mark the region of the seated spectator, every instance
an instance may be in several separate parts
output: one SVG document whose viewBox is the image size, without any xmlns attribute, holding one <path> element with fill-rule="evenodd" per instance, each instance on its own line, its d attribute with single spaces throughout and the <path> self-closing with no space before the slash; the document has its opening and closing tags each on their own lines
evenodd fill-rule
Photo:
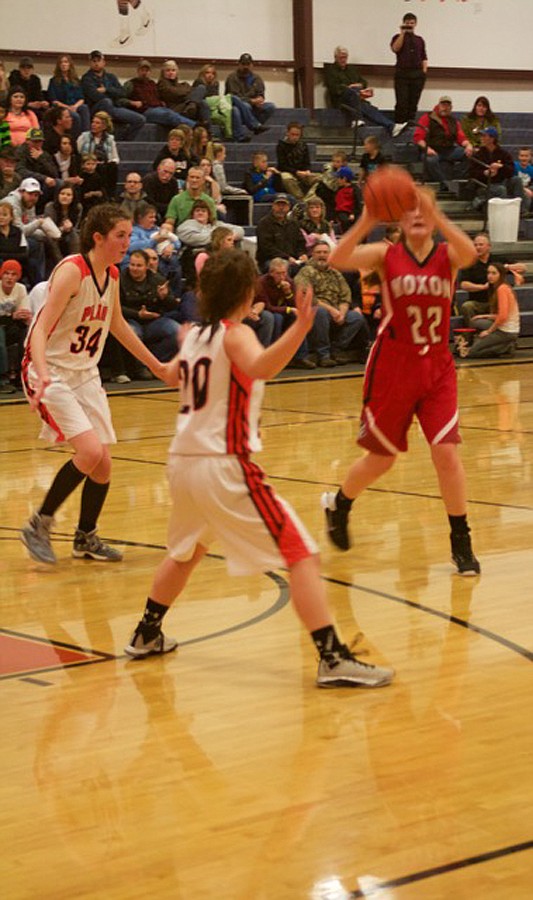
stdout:
<svg viewBox="0 0 533 900">
<path fill-rule="evenodd" d="M 237 195 L 244 196 L 248 193 L 244 189 L 230 184 L 227 180 L 224 164 L 226 157 L 226 147 L 220 143 L 213 143 L 213 155 L 212 174 L 218 185 L 221 191 L 222 197 L 227 196 L 235 196 Z"/>
<path fill-rule="evenodd" d="M 126 176 L 124 184 L 124 191 L 119 194 L 118 201 L 122 208 L 126 210 L 134 221 L 136 212 L 140 204 L 147 200 L 147 196 L 143 186 L 142 178 L 140 172 L 129 172 Z"/>
<path fill-rule="evenodd" d="M 67 109 L 70 113 L 73 121 L 72 132 L 74 139 L 81 133 L 90 129 L 90 116 L 89 107 L 85 102 L 81 84 L 70 54 L 63 54 L 58 57 L 54 71 L 48 85 L 48 98 L 51 104 L 52 108 Z"/>
<path fill-rule="evenodd" d="M 14 216 L 13 223 L 23 231 L 28 245 L 28 259 L 27 268 L 30 287 L 45 279 L 47 270 L 47 258 L 46 249 L 50 260 L 56 260 L 58 256 L 57 250 L 53 243 L 59 240 L 61 233 L 55 224 L 48 217 L 37 215 L 36 206 L 41 196 L 41 188 L 39 182 L 32 178 L 26 178 L 20 184 L 18 188 L 10 193 L 6 198 L 13 208 Z"/>
<path fill-rule="evenodd" d="M 156 252 L 158 259 L 158 271 L 163 276 L 162 281 L 168 280 L 173 296 L 178 298 L 181 293 L 181 268 L 179 258 L 179 252 L 181 245 L 179 238 L 171 231 L 157 226 L 157 209 L 146 201 L 142 201 L 138 206 L 135 215 L 128 251 L 120 265 L 123 269 L 128 266 L 131 253 L 137 250 L 142 250 L 146 252 L 150 249 Z"/>
<path fill-rule="evenodd" d="M 279 258 L 275 258 L 270 261 L 268 272 L 258 278 L 256 289 L 255 302 L 264 304 L 264 310 L 274 316 L 274 328 L 273 341 L 277 339 L 290 325 L 294 321 L 295 313 L 294 299 L 295 295 L 295 283 L 288 273 L 288 264 L 286 260 Z M 309 354 L 309 344 L 308 339 L 313 340 L 314 330 L 317 326 L 317 316 L 320 321 L 321 314 L 328 318 L 326 311 L 317 307 L 313 328 L 308 336 L 304 340 L 288 366 L 289 368 L 312 369 L 316 368 L 316 364 Z"/>
<path fill-rule="evenodd" d="M 131 255 L 127 269 L 120 272 L 120 297 L 123 315 L 133 330 L 160 361 L 167 362 L 177 354 L 179 326 L 168 314 L 176 309 L 176 303 L 173 297 L 169 297 L 167 290 L 163 290 L 159 280 L 155 274 L 148 269 L 148 261 L 145 253 L 141 250 L 136 250 Z M 136 367 L 133 371 L 134 377 L 149 380 L 150 376 L 146 376 L 146 370 Z"/>
<path fill-rule="evenodd" d="M 521 211 L 523 216 L 533 210 L 533 171 L 532 152 L 529 147 L 521 147 L 518 151 L 518 160 L 514 162 L 514 168 L 515 176 L 520 179 L 522 186 L 522 206 Z"/>
<path fill-rule="evenodd" d="M 319 240 L 312 248 L 310 262 L 300 270 L 295 279 L 295 285 L 310 285 L 313 289 L 314 303 L 327 311 L 328 319 L 322 317 L 316 327 L 314 347 L 318 356 L 318 366 L 329 367 L 355 361 L 366 361 L 369 337 L 368 327 L 361 312 L 352 308 L 352 298 L 350 288 L 343 274 L 329 265 L 330 248 L 328 244 Z"/>
<path fill-rule="evenodd" d="M 52 156 L 58 151 L 62 137 L 67 136 L 72 139 L 73 137 L 73 118 L 69 110 L 64 107 L 53 107 L 48 110 L 43 119 L 43 128 L 44 140 L 43 149 Z"/>
<path fill-rule="evenodd" d="M 143 185 L 146 195 L 146 200 L 157 209 L 158 221 L 164 221 L 168 207 L 172 200 L 178 192 L 178 183 L 175 177 L 176 168 L 175 164 L 171 158 L 164 158 L 158 165 L 155 172 L 151 172 L 144 176 Z"/>
<path fill-rule="evenodd" d="M 199 276 L 204 264 L 212 253 L 222 250 L 230 250 L 234 248 L 236 237 L 235 232 L 227 225 L 216 225 L 211 233 L 211 239 L 209 244 L 206 248 L 199 251 L 195 257 L 195 269 L 198 276 Z"/>
<path fill-rule="evenodd" d="M 49 217 L 57 226 L 61 233 L 58 243 L 59 254 L 58 258 L 79 252 L 80 238 L 79 229 L 82 212 L 82 205 L 77 201 L 73 186 L 69 184 L 60 184 L 56 189 L 54 200 L 47 203 L 44 210 L 44 215 Z"/>
<path fill-rule="evenodd" d="M 182 115 L 174 110 L 169 108 L 162 102 L 156 82 L 150 77 L 151 69 L 151 63 L 145 59 L 141 59 L 138 65 L 136 77 L 125 83 L 124 87 L 131 106 L 143 114 L 147 122 L 170 128 L 176 128 L 183 124 L 191 126 L 195 124 L 193 119 Z"/>
<path fill-rule="evenodd" d="M 362 185 L 371 173 L 375 171 L 381 166 L 386 165 L 387 161 L 381 150 L 380 143 L 377 137 L 373 136 L 367 136 L 363 142 L 363 153 L 361 157 L 358 181 Z"/>
<path fill-rule="evenodd" d="M 168 135 L 166 143 L 158 152 L 152 164 L 152 169 L 157 170 L 160 163 L 164 160 L 171 160 L 174 164 L 174 176 L 177 180 L 179 188 L 184 189 L 188 171 L 194 163 L 191 153 L 185 149 L 185 134 L 182 128 L 171 129 Z"/>
<path fill-rule="evenodd" d="M 200 198 L 192 202 L 190 217 L 182 222 L 176 229 L 176 234 L 184 246 L 195 249 L 208 247 L 211 243 L 213 230 L 217 224 L 212 208 L 204 198 Z M 235 236 L 235 240 L 240 241 L 244 236 L 244 231 L 241 226 L 230 224 L 225 225 Z"/>
<path fill-rule="evenodd" d="M 71 137 L 65 135 L 61 138 L 58 151 L 54 155 L 54 160 L 59 173 L 60 181 L 64 184 L 70 184 L 76 189 L 82 184 L 81 169 L 81 158 L 73 144 Z"/>
<path fill-rule="evenodd" d="M 498 133 L 495 127 L 490 126 L 481 133 L 481 146 L 475 149 L 472 155 L 470 163 L 468 186 L 474 209 L 482 209 L 490 198 L 496 197 L 504 198 L 521 190 L 521 181 L 514 174 L 514 162 L 510 153 L 500 146 L 498 142 Z"/>
<path fill-rule="evenodd" d="M 5 148 L 11 147 L 11 132 L 9 123 L 6 118 L 7 116 L 7 100 L 0 100 L 0 151 Z"/>
<path fill-rule="evenodd" d="M 335 234 L 331 224 L 326 217 L 326 208 L 323 200 L 317 196 L 312 196 L 305 203 L 304 214 L 300 223 L 306 242 L 306 251 L 309 253 L 318 236 L 332 248 L 336 245 L 336 240 Z"/>
<path fill-rule="evenodd" d="M 430 113 L 423 114 L 417 124 L 414 134 L 414 141 L 426 156 L 426 167 L 429 180 L 438 181 L 441 190 L 448 191 L 448 187 L 445 182 L 446 176 L 451 177 L 453 164 L 458 163 L 457 177 L 463 177 L 468 169 L 468 158 L 472 155 L 473 147 L 465 135 L 459 123 L 452 113 L 452 99 L 448 96 L 442 96 L 437 104 Z"/>
<path fill-rule="evenodd" d="M 514 354 L 520 329 L 520 314 L 516 297 L 512 289 L 506 282 L 506 271 L 504 267 L 498 264 L 490 263 L 487 270 L 489 307 L 493 311 L 483 316 L 474 316 L 471 321 L 471 325 L 477 329 L 478 333 L 472 346 L 464 350 L 460 355 L 465 355 L 469 358 L 482 358 L 499 357 Z"/>
<path fill-rule="evenodd" d="M 28 130 L 25 143 L 18 148 L 16 170 L 21 179 L 32 178 L 39 182 L 44 204 L 52 197 L 59 181 L 57 168 L 53 157 L 43 149 L 44 135 L 40 128 Z"/>
<path fill-rule="evenodd" d="M 265 101 L 265 86 L 263 81 L 253 70 L 253 59 L 249 53 L 242 53 L 238 61 L 237 69 L 227 77 L 225 85 L 225 93 L 238 98 L 248 106 L 259 125 L 264 125 L 276 109 L 275 104 Z M 256 133 L 261 130 L 257 127 L 253 127 Z"/>
<path fill-rule="evenodd" d="M 349 54 L 347 48 L 338 46 L 334 53 L 334 63 L 325 65 L 324 70 L 325 83 L 331 104 L 334 108 L 341 109 L 348 113 L 352 121 L 352 125 L 363 125 L 367 122 L 383 127 L 393 138 L 399 137 L 409 122 L 396 123 L 368 101 L 373 95 L 373 89 L 369 88 L 366 79 L 362 77 L 355 66 L 348 63 Z"/>
<path fill-rule="evenodd" d="M 475 235 L 473 241 L 477 258 L 474 264 L 460 272 L 457 280 L 461 289 L 469 292 L 468 300 L 464 301 L 460 309 L 466 327 L 471 327 L 472 319 L 477 315 L 485 315 L 490 312 L 488 293 L 489 286 L 488 277 L 488 267 L 496 262 L 492 256 L 489 236 L 482 232 Z M 516 284 L 522 283 L 525 267 L 523 263 L 504 263 L 504 269 L 514 280 Z"/>
<path fill-rule="evenodd" d="M 9 124 L 11 139 L 11 143 L 15 148 L 21 145 L 25 142 L 27 133 L 31 128 L 39 128 L 39 122 L 37 117 L 34 112 L 27 107 L 27 99 L 25 91 L 20 87 L 16 87 L 10 90 L 7 100 L 7 114 L 5 120 Z"/>
<path fill-rule="evenodd" d="M 322 176 L 316 187 L 316 195 L 320 197 L 324 202 L 326 206 L 326 215 L 329 220 L 335 220 L 335 195 L 338 188 L 338 182 L 336 174 L 339 169 L 344 166 L 348 166 L 348 157 L 346 153 L 342 151 L 335 151 L 332 155 L 330 162 L 325 164 Z"/>
<path fill-rule="evenodd" d="M 107 198 L 106 188 L 103 179 L 98 170 L 98 161 L 94 153 L 83 153 L 81 159 L 81 173 L 82 181 L 78 188 L 78 194 L 82 207 L 82 220 L 85 218 L 90 209 L 105 201 Z"/>
<path fill-rule="evenodd" d="M 17 387 L 21 388 L 21 363 L 27 329 L 32 317 L 28 302 L 26 287 L 20 281 L 22 270 L 20 263 L 16 260 L 9 259 L 3 262 L 0 268 L 0 393 L 6 393 L 5 387 L 12 381 Z M 10 360 L 8 350 L 12 346 L 14 350 Z"/>
<path fill-rule="evenodd" d="M 277 143 L 277 167 L 280 173 L 284 189 L 298 200 L 303 199 L 321 178 L 320 174 L 311 172 L 310 154 L 308 146 L 303 140 L 303 126 L 296 122 L 292 122 L 288 124 L 285 137 Z"/>
<path fill-rule="evenodd" d="M 256 233 L 257 239 L 257 261 L 260 271 L 264 272 L 268 270 L 269 263 L 273 258 L 280 257 L 287 260 L 289 264 L 289 271 L 291 275 L 297 271 L 300 266 L 305 264 L 309 260 L 305 251 L 305 240 L 298 222 L 294 219 L 289 217 L 290 201 L 286 194 L 280 193 L 274 197 L 270 212 L 262 218 L 258 224 Z"/>
<path fill-rule="evenodd" d="M 98 172 L 103 181 L 106 195 L 109 199 L 115 196 L 118 177 L 118 167 L 120 160 L 115 139 L 113 135 L 113 123 L 110 115 L 104 111 L 98 111 L 92 117 L 90 131 L 81 133 L 77 141 L 77 149 L 80 155 L 91 154 L 96 155 Z"/>
<path fill-rule="evenodd" d="M 211 160 L 213 156 L 213 144 L 210 138 L 209 131 L 204 126 L 198 125 L 193 129 L 190 150 L 192 159 L 199 165 L 201 158 L 207 158 Z"/>
<path fill-rule="evenodd" d="M 211 131 L 211 122 L 209 108 L 205 100 L 205 86 L 199 86 L 193 87 L 187 82 L 179 80 L 179 68 L 175 60 L 167 60 L 162 66 L 157 87 L 159 97 L 166 107 L 180 114 L 188 120 L 193 120 L 205 126 L 207 130 Z"/>
<path fill-rule="evenodd" d="M 367 324 L 371 342 L 375 339 L 381 318 L 382 314 L 381 285 L 381 279 L 376 271 L 371 271 L 361 277 L 361 311 Z"/>
<path fill-rule="evenodd" d="M 89 56 L 90 68 L 82 77 L 81 84 L 85 100 L 89 106 L 92 119 L 97 112 L 105 112 L 115 121 L 125 126 L 123 140 L 128 141 L 133 140 L 145 123 L 145 116 L 131 108 L 124 89 L 115 75 L 105 71 L 106 63 L 104 55 L 99 50 L 93 50 Z"/>
<path fill-rule="evenodd" d="M 199 167 L 192 167 L 188 173 L 186 185 L 186 189 L 172 198 L 167 209 L 165 217 L 165 226 L 173 229 L 178 226 L 190 217 L 193 205 L 195 201 L 200 199 L 207 203 L 210 213 L 210 217 L 214 222 L 217 216 L 215 203 L 205 190 L 205 180 L 203 172 Z"/>
<path fill-rule="evenodd" d="M 23 267 L 28 257 L 28 245 L 24 234 L 21 228 L 14 224 L 14 213 L 13 206 L 5 199 L 0 200 L 0 265 L 7 260 L 16 260 Z"/>
<path fill-rule="evenodd" d="M 280 174 L 276 168 L 269 165 L 267 154 L 263 151 L 258 151 L 253 154 L 252 159 L 252 167 L 245 173 L 244 187 L 245 191 L 253 197 L 254 203 L 271 203 L 276 195 L 281 184 Z"/>
<path fill-rule="evenodd" d="M 20 59 L 18 69 L 12 70 L 9 77 L 9 81 L 11 89 L 18 88 L 22 88 L 26 94 L 27 100 L 27 107 L 40 119 L 49 107 L 49 102 L 44 97 L 40 78 L 35 74 L 33 61 L 30 57 L 26 56 Z"/>
<path fill-rule="evenodd" d="M 221 127 L 225 138 L 229 139 L 233 138 L 236 142 L 248 142 L 251 138 L 250 132 L 260 133 L 266 130 L 254 115 L 252 107 L 237 95 L 226 94 L 220 97 L 220 87 L 215 66 L 211 64 L 203 65 L 193 86 L 204 85 L 206 90 L 206 100 L 210 107 L 213 122 Z"/>
<path fill-rule="evenodd" d="M 485 129 L 491 127 L 496 129 L 498 141 L 501 137 L 501 126 L 498 117 L 492 112 L 488 98 L 484 96 L 480 96 L 475 101 L 471 111 L 461 119 L 461 127 L 467 139 L 473 147 L 478 147 L 482 145 L 481 135 Z"/>
<path fill-rule="evenodd" d="M 9 193 L 17 188 L 22 180 L 16 171 L 16 156 L 14 150 L 9 146 L 3 148 L 0 152 L 0 198 L 5 197 Z"/>
<path fill-rule="evenodd" d="M 213 167 L 210 159 L 206 157 L 200 158 L 199 167 L 202 171 L 204 176 L 204 190 L 211 198 L 215 204 L 218 218 L 224 219 L 227 212 L 227 210 L 222 200 L 222 194 L 220 186 L 213 176 Z"/>
<path fill-rule="evenodd" d="M 337 180 L 338 186 L 335 196 L 335 217 L 340 226 L 342 232 L 345 233 L 360 216 L 362 209 L 362 199 L 359 187 L 354 182 L 354 174 L 351 168 L 346 165 L 337 170 L 335 176 Z"/>
</svg>

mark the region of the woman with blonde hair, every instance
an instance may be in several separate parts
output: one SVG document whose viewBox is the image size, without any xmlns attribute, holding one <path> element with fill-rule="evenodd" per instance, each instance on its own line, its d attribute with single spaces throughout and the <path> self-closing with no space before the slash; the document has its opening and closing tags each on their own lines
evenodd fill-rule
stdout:
<svg viewBox="0 0 533 900">
<path fill-rule="evenodd" d="M 73 133 L 75 137 L 90 128 L 90 115 L 89 108 L 85 102 L 80 82 L 70 54 L 61 54 L 57 59 L 54 71 L 48 85 L 48 97 L 52 106 L 65 108 L 70 111 L 73 121 Z"/>
<path fill-rule="evenodd" d="M 199 122 L 210 130 L 211 122 L 209 107 L 205 100 L 205 87 L 201 86 L 192 87 L 188 82 L 179 80 L 179 67 L 175 60 L 169 59 L 163 63 L 157 87 L 160 99 L 167 107 L 184 116 Z"/>
<path fill-rule="evenodd" d="M 251 138 L 250 132 L 259 133 L 267 130 L 255 117 L 251 108 L 236 95 L 220 94 L 220 85 L 218 80 L 216 67 L 212 64 L 206 64 L 200 70 L 192 86 L 204 86 L 206 91 L 206 100 L 210 108 L 213 121 L 222 127 L 226 138 L 233 137 L 236 142 L 249 142 Z M 229 103 L 229 107 L 225 105 Z"/>
<path fill-rule="evenodd" d="M 106 191 L 106 195 L 110 198 L 114 197 L 118 178 L 118 165 L 120 160 L 115 139 L 113 135 L 113 123 L 109 114 L 104 111 L 98 111 L 92 115 L 90 130 L 82 133 L 77 140 L 77 148 L 80 155 L 87 154 L 95 154 L 98 163 L 97 170 L 103 180 Z"/>
</svg>

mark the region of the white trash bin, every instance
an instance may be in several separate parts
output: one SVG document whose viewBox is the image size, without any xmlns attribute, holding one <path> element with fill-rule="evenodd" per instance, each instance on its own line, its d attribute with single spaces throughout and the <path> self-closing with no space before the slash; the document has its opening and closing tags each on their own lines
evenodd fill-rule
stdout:
<svg viewBox="0 0 533 900">
<path fill-rule="evenodd" d="M 489 235 L 492 242 L 513 242 L 517 240 L 519 227 L 521 200 L 520 198 L 509 199 L 497 198 L 493 198 L 488 201 L 488 225 Z"/>
</svg>

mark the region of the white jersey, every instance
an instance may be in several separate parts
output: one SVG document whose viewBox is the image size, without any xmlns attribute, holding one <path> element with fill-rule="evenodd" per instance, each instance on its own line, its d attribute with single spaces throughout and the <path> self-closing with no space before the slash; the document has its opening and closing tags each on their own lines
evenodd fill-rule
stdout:
<svg viewBox="0 0 533 900">
<path fill-rule="evenodd" d="M 90 263 L 86 257 L 79 254 L 66 257 L 56 266 L 49 282 L 49 290 L 58 269 L 66 263 L 73 264 L 80 270 L 81 282 L 79 290 L 70 300 L 49 333 L 46 346 L 46 360 L 49 365 L 80 376 L 96 371 L 109 331 L 114 305 L 118 297 L 119 281 L 119 270 L 114 266 L 108 267 L 103 290 L 99 288 Z M 26 342 L 25 364 L 31 363 L 30 337 L 34 326 L 41 312 L 42 306 L 33 321 Z"/>
<path fill-rule="evenodd" d="M 261 442 L 259 434 L 259 417 L 264 388 L 264 382 L 251 379 L 232 364 L 224 349 L 224 336 L 233 323 L 223 320 L 213 335 L 211 327 L 194 326 L 187 335 L 180 351 L 180 376 L 181 406 L 177 421 L 177 431 L 170 448 L 170 454 L 195 455 L 233 455 L 244 457 L 261 449 Z"/>
</svg>

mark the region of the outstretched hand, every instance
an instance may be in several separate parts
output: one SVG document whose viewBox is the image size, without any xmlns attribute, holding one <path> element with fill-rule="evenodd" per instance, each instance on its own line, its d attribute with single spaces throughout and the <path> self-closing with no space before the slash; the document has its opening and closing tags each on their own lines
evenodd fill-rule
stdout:
<svg viewBox="0 0 533 900">
<path fill-rule="evenodd" d="M 297 287 L 295 298 L 296 318 L 305 328 L 306 333 L 312 328 L 314 321 L 316 309 L 313 305 L 313 288 L 309 285 Z"/>
</svg>

